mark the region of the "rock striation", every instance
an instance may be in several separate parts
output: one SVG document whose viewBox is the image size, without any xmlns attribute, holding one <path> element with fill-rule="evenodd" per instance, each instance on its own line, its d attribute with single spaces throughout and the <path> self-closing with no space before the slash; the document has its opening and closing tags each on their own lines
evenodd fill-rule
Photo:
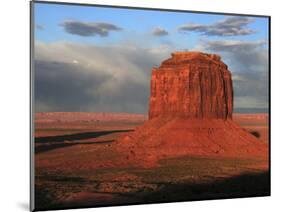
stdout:
<svg viewBox="0 0 281 212">
<path fill-rule="evenodd" d="M 151 80 L 151 91 L 149 113 L 149 119 L 161 116 L 177 116 L 189 118 L 199 118 L 232 119 L 233 101 L 233 94 L 231 74 L 226 65 L 221 61 L 220 56 L 213 54 L 207 54 L 199 52 L 177 52 L 172 54 L 172 57 L 164 61 L 159 68 L 153 68 Z"/>
</svg>

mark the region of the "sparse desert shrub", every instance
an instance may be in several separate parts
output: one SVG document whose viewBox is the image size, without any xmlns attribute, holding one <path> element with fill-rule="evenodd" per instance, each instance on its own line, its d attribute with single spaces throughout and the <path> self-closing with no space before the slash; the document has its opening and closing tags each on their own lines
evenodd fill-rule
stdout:
<svg viewBox="0 0 281 212">
<path fill-rule="evenodd" d="M 260 134 L 258 131 L 250 131 L 251 134 L 258 138 L 260 138 L 261 135 Z"/>
</svg>

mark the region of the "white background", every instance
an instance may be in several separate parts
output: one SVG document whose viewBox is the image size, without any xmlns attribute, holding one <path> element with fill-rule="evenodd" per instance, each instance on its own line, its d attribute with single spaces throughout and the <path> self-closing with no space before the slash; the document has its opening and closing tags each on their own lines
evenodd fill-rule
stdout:
<svg viewBox="0 0 281 212">
<path fill-rule="evenodd" d="M 0 152 L 0 211 L 27 211 L 29 202 L 29 2 L 26 0 L 5 0 L 1 1 L 0 50 L 1 55 L 0 60 L 0 113 Z M 281 149 L 280 109 L 281 89 L 280 90 L 281 78 L 281 55 L 281 47 L 280 43 L 281 37 L 281 7 L 278 0 L 166 0 L 71 0 L 66 0 L 69 2 L 78 2 L 102 4 L 179 9 L 205 11 L 239 13 L 252 14 L 271 15 L 272 19 L 272 35 L 271 39 L 272 55 L 271 59 L 272 63 L 271 73 L 272 77 L 271 83 L 272 95 L 271 107 L 272 115 L 272 197 L 206 201 L 194 202 L 161 204 L 134 206 L 112 207 L 93 209 L 82 209 L 76 211 L 101 211 L 106 212 L 113 211 L 153 211 L 157 210 L 166 211 L 207 211 L 211 212 L 228 211 L 232 212 L 245 211 L 281 211 L 281 167 L 280 163 Z"/>
</svg>

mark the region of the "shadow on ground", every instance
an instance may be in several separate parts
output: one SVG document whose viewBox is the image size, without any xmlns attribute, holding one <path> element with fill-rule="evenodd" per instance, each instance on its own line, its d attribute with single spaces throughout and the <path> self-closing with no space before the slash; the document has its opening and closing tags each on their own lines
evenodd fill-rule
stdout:
<svg viewBox="0 0 281 212">
<path fill-rule="evenodd" d="M 82 140 L 93 138 L 95 138 L 106 135 L 114 133 L 118 133 L 134 131 L 132 130 L 113 130 L 109 131 L 105 131 L 89 132 L 80 133 L 64 135 L 54 136 L 39 137 L 35 138 L 35 143 L 50 143 L 50 142 L 54 143 L 67 141 Z"/>
<path fill-rule="evenodd" d="M 270 177 L 268 172 L 263 172 L 261 173 L 253 173 L 245 174 L 228 178 L 217 179 L 210 183 L 206 183 L 198 184 L 183 183 L 175 184 L 176 183 L 165 184 L 163 188 L 158 191 L 152 192 L 145 194 L 143 198 L 144 202 L 152 203 L 157 202 L 183 201 L 216 199 L 227 198 L 251 197 L 258 196 L 266 196 L 270 195 Z"/>
<path fill-rule="evenodd" d="M 112 131 L 108 131 L 88 132 L 80 133 L 64 135 L 54 136 L 39 137 L 35 138 L 35 152 L 36 154 L 45 152 L 59 148 L 62 148 L 71 146 L 76 145 L 80 145 L 85 144 L 83 145 L 102 144 L 108 144 L 114 142 L 114 140 L 109 140 L 94 142 L 81 142 L 81 140 L 83 140 L 93 138 L 97 138 L 101 136 L 107 135 L 115 133 L 121 133 L 130 132 L 134 130 L 110 130 Z"/>
<path fill-rule="evenodd" d="M 41 145 L 35 147 L 35 152 L 36 154 L 45 152 L 60 148 L 68 147 L 76 145 L 94 145 L 105 144 L 109 144 L 115 141 L 113 140 L 105 140 L 107 141 L 91 142 L 80 142 L 62 143 L 53 143 L 49 144 Z"/>
<path fill-rule="evenodd" d="M 113 198 L 104 202 L 96 202 L 98 200 L 73 202 L 64 203 L 62 202 L 58 203 L 50 191 L 46 189 L 36 189 L 36 210 L 57 209 L 77 208 L 90 207 L 113 206 L 124 205 L 156 203 L 179 202 L 183 201 L 206 200 L 229 198 L 254 197 L 270 195 L 270 177 L 269 172 L 261 172 L 263 173 L 248 174 L 222 179 L 217 179 L 209 183 L 167 183 L 161 184 L 158 190 L 133 193 L 114 193 L 114 191 L 107 194 L 113 194 Z"/>
</svg>

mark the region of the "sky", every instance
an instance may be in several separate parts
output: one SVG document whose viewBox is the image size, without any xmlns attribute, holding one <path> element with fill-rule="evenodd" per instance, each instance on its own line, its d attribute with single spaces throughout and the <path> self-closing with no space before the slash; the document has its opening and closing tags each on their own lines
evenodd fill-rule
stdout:
<svg viewBox="0 0 281 212">
<path fill-rule="evenodd" d="M 199 51 L 220 54 L 232 73 L 234 92 L 234 107 L 236 111 L 265 111 L 268 107 L 268 19 L 264 17 L 254 17 L 182 12 L 173 12 L 150 10 L 115 8 L 108 8 L 89 6 L 35 3 L 34 12 L 34 29 L 35 41 L 34 46 L 35 108 L 36 112 L 86 111 L 101 112 L 112 112 L 147 113 L 150 90 L 150 82 L 151 68 L 160 65 L 162 61 L 170 57 L 171 53 L 175 51 Z"/>
</svg>

